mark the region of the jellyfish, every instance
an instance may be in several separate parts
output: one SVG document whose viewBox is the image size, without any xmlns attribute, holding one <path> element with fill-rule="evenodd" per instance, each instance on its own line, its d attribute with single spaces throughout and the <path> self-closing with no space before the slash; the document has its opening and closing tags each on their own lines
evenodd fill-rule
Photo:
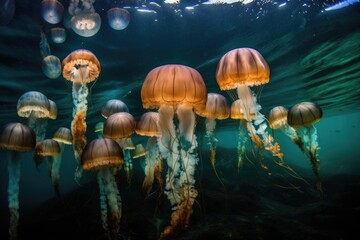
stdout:
<svg viewBox="0 0 360 240">
<path fill-rule="evenodd" d="M 98 134 L 98 138 L 103 138 L 103 127 L 104 123 L 103 122 L 100 122 L 96 123 L 95 127 L 94 132 Z"/>
<path fill-rule="evenodd" d="M 136 126 L 135 131 L 138 135 L 144 136 L 148 136 L 149 138 L 146 145 L 145 156 L 145 161 L 142 165 L 145 174 L 145 178 L 142 187 L 145 194 L 145 198 L 148 197 L 152 189 L 153 182 L 155 177 L 159 185 L 160 189 L 159 198 L 163 191 L 163 180 L 161 175 L 163 168 L 163 160 L 159 148 L 157 144 L 157 139 L 160 135 L 160 130 L 158 126 L 159 118 L 159 112 L 145 112 L 140 118 L 137 122 Z"/>
<path fill-rule="evenodd" d="M 107 13 L 108 22 L 111 28 L 115 30 L 121 30 L 125 29 L 129 25 L 130 19 L 130 14 L 126 9 L 120 8 L 112 8 L 108 10 Z"/>
<path fill-rule="evenodd" d="M 239 48 L 230 51 L 221 58 L 217 67 L 216 78 L 218 84 L 221 90 L 227 90 L 236 89 L 238 98 L 240 99 L 240 106 L 244 114 L 244 118 L 248 124 L 248 130 L 251 136 L 252 141 L 255 142 L 258 149 L 263 147 L 279 159 L 279 164 L 284 164 L 283 159 L 283 155 L 280 151 L 280 146 L 267 131 L 267 122 L 264 116 L 259 111 L 261 110 L 261 106 L 257 103 L 256 96 L 249 87 L 265 84 L 269 82 L 270 72 L 269 66 L 261 54 L 254 49 L 248 48 Z M 251 115 L 255 115 L 254 119 Z"/>
<path fill-rule="evenodd" d="M 323 113 L 321 108 L 317 104 L 310 102 L 302 102 L 297 104 L 290 108 L 287 114 L 287 121 L 290 126 L 296 129 L 296 133 L 301 137 L 302 147 L 300 147 L 309 159 L 314 173 L 316 178 L 316 188 L 322 196 L 323 194 L 320 177 L 320 161 L 317 152 L 319 148 L 318 138 L 317 131 L 314 125 L 317 122 L 322 118 Z"/>
<path fill-rule="evenodd" d="M 166 180 L 165 192 L 172 206 L 171 223 L 162 232 L 160 238 L 166 238 L 184 229 L 188 226 L 193 204 L 197 195 L 197 191 L 195 188 L 195 177 L 194 177 L 196 166 L 199 160 L 196 151 L 197 143 L 195 133 L 195 115 L 193 111 L 193 107 L 206 104 L 207 96 L 207 92 L 205 84 L 199 72 L 192 68 L 187 66 L 175 64 L 170 64 L 157 67 L 149 72 L 144 81 L 141 91 L 142 104 L 145 109 L 152 108 L 159 108 L 159 118 L 160 136 L 158 140 L 158 146 L 162 155 L 167 161 L 168 169 Z M 179 121 L 173 121 L 175 117 Z"/>
<path fill-rule="evenodd" d="M 103 134 L 105 138 L 109 138 L 115 140 L 123 150 L 124 159 L 125 161 L 124 168 L 128 183 L 130 184 L 132 179 L 133 171 L 133 166 L 132 161 L 131 154 L 128 147 L 129 145 L 126 140 L 132 135 L 135 131 L 136 122 L 132 115 L 126 112 L 121 112 L 110 115 L 105 122 L 103 128 Z"/>
<path fill-rule="evenodd" d="M 74 15 L 80 12 L 95 12 L 95 10 L 93 6 L 93 3 L 96 1 L 94 0 L 70 0 L 69 7 L 68 6 L 68 11 L 70 15 Z"/>
<path fill-rule="evenodd" d="M 58 176 L 53 176 L 53 168 L 57 168 L 52 165 L 57 164 L 55 157 L 60 155 L 61 154 L 61 150 L 59 145 L 57 141 L 50 139 L 45 139 L 36 145 L 35 149 L 34 160 L 37 167 L 41 162 L 43 157 L 47 157 L 48 169 L 50 177 L 51 178 L 54 189 L 57 196 L 60 197 L 60 193 L 58 181 Z"/>
<path fill-rule="evenodd" d="M 50 103 L 47 97 L 43 94 L 39 92 L 35 91 L 30 91 L 25 93 L 18 99 L 17 106 L 17 113 L 20 117 L 24 117 L 28 118 L 28 126 L 35 132 L 36 136 L 36 142 L 38 143 L 45 138 L 47 122 L 50 114 Z"/>
<path fill-rule="evenodd" d="M 9 235 L 11 240 L 17 239 L 17 230 L 19 219 L 19 187 L 20 177 L 21 163 L 16 153 L 19 152 L 27 152 L 32 151 L 35 147 L 36 143 L 36 139 L 35 134 L 31 128 L 27 126 L 20 123 L 9 123 L 0 128 L 0 147 L 5 148 L 13 152 L 12 157 L 8 162 L 9 181 L 8 182 L 8 205 L 10 212 L 10 218 Z"/>
<path fill-rule="evenodd" d="M 88 88 L 87 84 L 96 80 L 97 80 L 101 70 L 99 61 L 93 53 L 84 49 L 80 49 L 72 52 L 62 61 L 62 74 L 65 79 L 73 83 L 72 94 L 74 106 L 73 111 L 73 119 L 71 124 L 71 128 L 73 139 L 73 146 L 75 158 L 79 164 L 82 151 L 86 144 L 86 139 L 85 134 L 87 126 L 85 120 L 86 120 Z M 75 175 L 75 179 L 78 180 L 81 178 L 82 172 L 81 168 L 78 165 Z"/>
<path fill-rule="evenodd" d="M 115 99 L 114 99 L 107 101 L 102 108 L 101 113 L 103 117 L 107 119 L 109 116 L 115 113 L 122 112 L 129 112 L 129 110 L 127 106 L 123 101 Z"/>
<path fill-rule="evenodd" d="M 61 74 L 61 64 L 60 60 L 57 56 L 51 55 L 50 55 L 42 59 L 42 70 L 46 77 L 51 78 L 49 79 L 54 79 L 58 78 Z"/>
<path fill-rule="evenodd" d="M 0 4 L 0 24 L 7 25 L 12 19 L 14 15 L 15 9 L 15 0 L 2 0 Z"/>
<path fill-rule="evenodd" d="M 87 144 L 81 157 L 81 164 L 84 171 L 97 171 L 97 177 L 100 195 L 100 206 L 102 226 L 109 236 L 109 239 L 118 239 L 118 235 L 120 226 L 120 222 L 122 214 L 122 204 L 121 199 L 115 178 L 113 168 L 118 169 L 124 163 L 122 149 L 114 140 L 105 138 L 96 139 Z M 108 208 L 110 209 L 111 219 L 112 223 L 108 224 Z M 109 224 L 111 228 L 109 230 Z M 112 234 L 113 238 L 110 238 Z"/>
<path fill-rule="evenodd" d="M 42 58 L 43 59 L 48 56 L 51 55 L 50 46 L 47 40 L 47 39 L 44 28 L 43 26 L 40 31 L 40 41 L 39 45 L 40 49 L 40 54 Z"/>
<path fill-rule="evenodd" d="M 60 44 L 65 42 L 66 40 L 66 30 L 64 28 L 58 27 L 54 27 L 56 28 L 51 28 L 50 31 L 51 38 L 54 43 Z"/>
<path fill-rule="evenodd" d="M 60 127 L 54 134 L 52 139 L 56 141 L 58 143 L 60 150 L 60 154 L 56 156 L 53 157 L 53 159 L 51 167 L 51 178 L 53 186 L 55 187 L 56 193 L 60 193 L 59 188 L 60 170 L 64 148 L 65 145 L 71 145 L 72 143 L 72 137 L 70 129 L 64 127 Z"/>
<path fill-rule="evenodd" d="M 212 167 L 215 173 L 219 179 L 215 166 L 216 144 L 217 140 L 214 133 L 216 125 L 216 119 L 222 120 L 228 118 L 230 114 L 230 108 L 227 99 L 221 95 L 216 93 L 208 93 L 207 97 L 207 101 L 205 107 L 199 108 L 195 108 L 195 113 L 201 116 L 206 118 L 205 122 L 206 128 L 206 135 L 208 139 L 210 147 L 210 159 Z"/>
<path fill-rule="evenodd" d="M 146 152 L 146 150 L 142 144 L 140 143 L 141 144 L 136 144 L 134 151 L 133 150 L 132 158 L 136 159 L 137 158 L 141 158 L 139 157 L 145 156 Z"/>
<path fill-rule="evenodd" d="M 64 8 L 62 4 L 59 1 L 55 0 L 43 0 L 41 3 L 41 10 L 43 19 L 47 22 L 51 24 L 56 24 L 60 22 L 61 22 L 64 10 Z"/>
</svg>

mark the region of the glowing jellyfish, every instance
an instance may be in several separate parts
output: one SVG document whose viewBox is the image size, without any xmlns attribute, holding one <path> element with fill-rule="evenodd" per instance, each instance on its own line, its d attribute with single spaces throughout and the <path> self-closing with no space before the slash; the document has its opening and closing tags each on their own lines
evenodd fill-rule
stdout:
<svg viewBox="0 0 360 240">
<path fill-rule="evenodd" d="M 33 150 L 36 144 L 35 133 L 27 126 L 20 123 L 9 123 L 0 128 L 0 147 L 2 147 L 12 151 L 13 152 L 12 157 L 8 162 L 9 181 L 8 182 L 8 205 L 10 213 L 9 239 L 17 239 L 17 228 L 19 220 L 19 187 L 20 177 L 21 163 L 16 153 L 19 152 L 28 152 Z"/>
<path fill-rule="evenodd" d="M 122 30 L 126 28 L 129 24 L 130 20 L 130 14 L 126 9 L 120 8 L 112 8 L 107 11 L 108 24 L 109 22 L 110 27 L 114 29 L 115 30 Z"/>
<path fill-rule="evenodd" d="M 85 121 L 87 110 L 87 103 L 88 89 L 87 84 L 96 80 L 97 80 L 101 70 L 99 61 L 93 53 L 87 50 L 82 49 L 76 50 L 69 54 L 62 62 L 62 74 L 65 79 L 73 83 L 73 87 L 72 94 L 74 106 L 73 111 L 73 120 L 71 124 L 71 128 L 73 139 L 73 144 L 75 159 L 79 162 L 82 151 L 86 144 L 86 139 L 85 134 L 87 126 Z M 81 178 L 82 172 L 80 167 L 78 167 L 75 176 L 78 181 Z"/>
<path fill-rule="evenodd" d="M 321 108 L 317 104 L 310 102 L 302 102 L 290 108 L 287 115 L 287 121 L 290 126 L 296 129 L 296 132 L 300 137 L 303 144 L 302 151 L 306 154 L 310 161 L 316 178 L 316 187 L 318 191 L 322 194 L 322 189 L 320 177 L 320 161 L 318 158 L 317 151 L 319 148 L 318 140 L 317 131 L 314 125 L 317 122 L 322 118 L 323 113 Z"/>
<path fill-rule="evenodd" d="M 206 135 L 209 140 L 210 150 L 210 156 L 211 164 L 217 176 L 217 173 L 215 167 L 216 144 L 217 140 L 214 133 L 216 125 L 216 119 L 222 120 L 228 118 L 230 114 L 230 108 L 227 99 L 221 95 L 216 93 L 208 93 L 206 105 L 199 108 L 195 108 L 195 112 L 199 115 L 206 118 L 205 122 L 206 126 Z"/>
<path fill-rule="evenodd" d="M 157 139 L 160 135 L 160 130 L 158 126 L 159 118 L 159 112 L 145 112 L 140 118 L 137 122 L 136 126 L 135 131 L 138 135 L 145 136 L 149 136 L 149 138 L 146 147 L 145 162 L 141 165 L 145 174 L 145 178 L 142 187 L 145 193 L 145 197 L 148 197 L 152 189 L 153 181 L 155 177 L 159 185 L 160 189 L 159 197 L 163 191 L 163 180 L 161 175 L 163 168 L 163 163 L 159 148 L 157 144 Z"/>
<path fill-rule="evenodd" d="M 159 108 L 159 117 L 160 137 L 158 141 L 158 146 L 163 157 L 167 160 L 168 170 L 166 180 L 166 187 L 165 192 L 173 208 L 170 225 L 165 228 L 161 234 L 160 238 L 165 238 L 187 227 L 192 211 L 192 206 L 197 195 L 194 176 L 198 157 L 195 150 L 197 146 L 196 136 L 194 135 L 195 125 L 195 115 L 193 111 L 193 107 L 206 104 L 207 96 L 207 92 L 205 84 L 199 72 L 194 69 L 187 66 L 174 64 L 169 64 L 158 67 L 150 71 L 146 77 L 142 86 L 141 93 L 142 103 L 144 108 Z M 178 124 L 173 121 L 176 113 Z"/>
<path fill-rule="evenodd" d="M 280 147 L 278 143 L 274 143 L 274 138 L 267 132 L 267 122 L 264 116 L 259 111 L 261 107 L 256 100 L 256 96 L 249 87 L 265 84 L 269 82 L 270 74 L 269 66 L 261 54 L 256 50 L 249 48 L 239 48 L 230 51 L 221 58 L 218 65 L 216 73 L 216 80 L 221 90 L 227 90 L 236 89 L 238 98 L 240 99 L 240 107 L 244 114 L 244 118 L 248 123 L 248 128 L 252 141 L 255 142 L 258 149 L 263 147 L 274 155 L 279 158 L 279 164 L 284 164 L 283 159 L 283 155 L 280 151 Z M 256 115 L 254 119 L 252 119 L 252 115 Z"/>
<path fill-rule="evenodd" d="M 47 122 L 47 120 L 50 114 L 50 103 L 47 97 L 43 94 L 39 92 L 35 91 L 30 91 L 25 93 L 18 99 L 17 106 L 17 113 L 20 117 L 24 117 L 28 118 L 28 126 L 35 132 L 36 136 L 36 141 L 37 143 L 41 141 L 45 138 Z"/>
<path fill-rule="evenodd" d="M 111 115 L 115 113 L 122 112 L 129 112 L 129 110 L 127 106 L 123 101 L 115 99 L 113 99 L 108 101 L 107 101 L 103 107 L 102 108 L 101 113 L 104 118 L 108 118 Z"/>
<path fill-rule="evenodd" d="M 99 14 L 94 12 L 88 12 L 86 13 L 79 13 L 75 15 L 71 18 L 71 27 L 75 33 L 81 36 L 86 37 L 90 37 L 94 35 L 100 30 L 101 24 L 101 19 Z"/>
<path fill-rule="evenodd" d="M 94 131 L 96 133 L 98 133 L 98 138 L 103 138 L 103 127 L 104 123 L 103 122 L 100 122 L 96 123 Z"/>
<path fill-rule="evenodd" d="M 86 146 L 81 157 L 81 164 L 84 171 L 97 171 L 97 177 L 100 193 L 100 207 L 102 223 L 102 226 L 109 235 L 109 239 L 119 239 L 118 235 L 120 226 L 120 222 L 122 214 L 122 206 L 121 199 L 115 178 L 113 169 L 118 169 L 124 163 L 122 149 L 114 140 L 104 138 L 94 140 L 88 144 Z M 110 218 L 112 222 L 108 224 L 108 207 L 109 207 L 111 216 Z"/>
<path fill-rule="evenodd" d="M 15 0 L 2 0 L 0 3 L 0 24 L 4 24 L 5 25 L 9 23 L 12 19 L 15 11 Z"/>
<path fill-rule="evenodd" d="M 45 75 L 46 76 L 51 79 L 55 79 L 59 77 L 61 74 L 61 63 L 58 57 L 57 57 L 53 55 L 48 55 L 47 57 L 43 58 L 42 63 L 42 70 Z"/>
<path fill-rule="evenodd" d="M 72 143 L 72 137 L 70 129 L 64 127 L 60 127 L 54 134 L 52 139 L 58 143 L 60 150 L 60 154 L 56 156 L 54 156 L 51 167 L 51 177 L 52 183 L 56 190 L 60 189 L 59 188 L 60 170 L 64 148 L 65 145 L 71 145 Z M 59 193 L 59 191 L 56 192 Z"/>
<path fill-rule="evenodd" d="M 43 0 L 41 3 L 41 10 L 43 19 L 47 22 L 51 24 L 56 24 L 60 22 L 61 22 L 64 10 L 64 8 L 62 4 L 59 1 L 55 0 Z"/>
<path fill-rule="evenodd" d="M 54 43 L 60 44 L 65 42 L 66 40 L 66 30 L 64 28 L 58 27 L 54 27 L 56 28 L 51 28 L 50 31 L 51 38 Z"/>
<path fill-rule="evenodd" d="M 135 131 L 136 122 L 132 115 L 126 112 L 121 112 L 110 115 L 105 122 L 103 128 L 103 133 L 104 137 L 112 139 L 116 141 L 120 146 L 123 150 L 124 157 L 125 161 L 124 168 L 126 175 L 128 183 L 130 184 L 132 179 L 133 171 L 133 166 L 132 161 L 131 154 L 127 146 L 126 141 Z"/>
</svg>

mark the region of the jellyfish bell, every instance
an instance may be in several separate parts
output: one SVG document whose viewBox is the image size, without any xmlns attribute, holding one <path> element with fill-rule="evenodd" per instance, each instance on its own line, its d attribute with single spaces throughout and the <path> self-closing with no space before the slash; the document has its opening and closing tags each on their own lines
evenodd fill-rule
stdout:
<svg viewBox="0 0 360 240">
<path fill-rule="evenodd" d="M 159 117 L 159 113 L 157 112 L 147 112 L 142 115 L 141 116 L 139 120 L 137 121 L 135 131 L 138 135 L 145 136 L 156 137 L 160 135 L 160 132 L 158 126 Z"/>
<path fill-rule="evenodd" d="M 58 142 L 52 139 L 45 139 L 36 145 L 35 149 L 35 153 L 34 158 L 36 165 L 38 165 L 41 163 L 42 157 L 43 156 L 47 156 L 51 157 L 52 156 L 56 156 L 60 154 L 61 152 L 60 146 L 59 146 Z"/>
<path fill-rule="evenodd" d="M 283 128 L 287 123 L 287 117 L 288 111 L 285 107 L 281 106 L 279 106 L 272 108 L 270 111 L 268 119 L 270 127 L 275 130 L 278 129 Z"/>
<path fill-rule="evenodd" d="M 135 158 L 133 159 L 139 158 L 143 156 L 145 156 L 146 152 L 146 151 L 143 145 L 141 144 L 136 144 L 135 149 L 134 149 L 132 157 Z"/>
<path fill-rule="evenodd" d="M 99 14 L 95 12 L 86 12 L 84 13 L 79 13 L 74 15 L 71 19 L 71 27 L 75 33 L 81 36 L 86 37 L 90 37 L 94 35 L 100 30 L 101 24 L 101 18 Z"/>
<path fill-rule="evenodd" d="M 58 111 L 57 106 L 55 102 L 49 99 L 50 107 L 49 114 L 49 118 L 55 120 L 57 117 Z"/>
<path fill-rule="evenodd" d="M 70 129 L 64 127 L 60 127 L 54 134 L 52 139 L 58 142 L 59 143 L 68 144 L 66 145 L 71 145 L 72 143 L 72 137 Z"/>
<path fill-rule="evenodd" d="M 123 101 L 115 99 L 108 100 L 102 108 L 101 113 L 104 118 L 108 118 L 111 115 L 115 113 L 122 112 L 129 112 L 129 110 L 127 106 Z"/>
<path fill-rule="evenodd" d="M 53 55 L 49 55 L 42 59 L 42 70 L 45 75 L 49 78 L 51 79 L 55 79 L 59 77 L 61 74 L 61 63 L 58 57 Z"/>
<path fill-rule="evenodd" d="M 104 137 L 110 138 L 113 139 L 117 139 L 126 138 L 132 135 L 135 131 L 136 122 L 132 115 L 126 112 L 121 112 L 110 115 L 105 122 L 103 127 L 103 131 Z"/>
<path fill-rule="evenodd" d="M 232 103 L 230 113 L 230 118 L 235 119 L 245 120 L 245 114 L 242 108 L 242 101 L 241 99 L 237 99 Z M 250 112 L 250 120 L 253 120 L 256 116 L 256 112 L 254 111 L 252 112 Z"/>
<path fill-rule="evenodd" d="M 43 0 L 41 3 L 41 10 L 43 19 L 47 22 L 51 24 L 56 24 L 60 22 L 61 22 L 63 16 L 64 8 L 62 4 L 59 1 L 55 0 Z"/>
<path fill-rule="evenodd" d="M 108 22 L 111 28 L 115 30 L 121 30 L 125 29 L 129 25 L 130 19 L 130 14 L 126 9 L 120 8 L 112 8 L 108 10 L 107 13 Z"/>
<path fill-rule="evenodd" d="M 0 3 L 0 25 L 7 25 L 12 19 L 14 15 L 15 9 L 15 0 L 2 0 Z"/>
<path fill-rule="evenodd" d="M 50 31 L 51 38 L 54 43 L 60 44 L 65 42 L 66 40 L 66 30 L 64 28 L 58 27 L 53 27 L 55 28 L 51 28 Z"/>
<path fill-rule="evenodd" d="M 317 104 L 310 102 L 303 102 L 298 104 L 297 104 L 290 108 L 287 115 L 287 121 L 289 125 L 295 128 L 299 128 L 311 126 L 311 125 L 316 123 L 317 122 L 321 119 L 323 114 L 322 110 Z"/>
<path fill-rule="evenodd" d="M 17 106 L 17 112 L 20 117 L 24 117 L 28 118 L 32 117 L 39 118 L 46 118 L 49 116 L 50 110 L 50 104 L 48 99 L 45 95 L 40 92 L 34 91 L 30 91 L 25 93 L 18 99 Z"/>
</svg>

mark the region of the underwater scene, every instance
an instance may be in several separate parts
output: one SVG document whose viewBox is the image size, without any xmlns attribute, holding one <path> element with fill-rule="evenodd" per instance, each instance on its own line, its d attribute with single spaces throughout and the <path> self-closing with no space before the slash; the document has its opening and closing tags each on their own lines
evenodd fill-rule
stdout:
<svg viewBox="0 0 360 240">
<path fill-rule="evenodd" d="M 0 0 L 0 239 L 81 239 L 112 240 L 199 239 L 355 239 L 360 224 L 360 0 L 62 0 Z"/>
</svg>

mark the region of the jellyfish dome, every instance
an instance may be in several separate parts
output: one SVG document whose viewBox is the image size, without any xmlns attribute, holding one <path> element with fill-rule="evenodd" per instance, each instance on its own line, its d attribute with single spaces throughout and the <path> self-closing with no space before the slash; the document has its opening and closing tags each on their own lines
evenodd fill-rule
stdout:
<svg viewBox="0 0 360 240">
<path fill-rule="evenodd" d="M 71 18 L 71 27 L 75 33 L 81 36 L 86 37 L 90 37 L 94 35 L 100 30 L 101 24 L 101 18 L 99 14 L 95 12 L 86 12 L 84 13 L 79 13 L 75 15 Z"/>
<path fill-rule="evenodd" d="M 272 108 L 269 114 L 268 120 L 269 122 L 269 124 L 272 129 L 279 129 L 285 126 L 286 123 L 287 125 L 287 117 L 288 111 L 285 107 L 279 106 Z"/>
<path fill-rule="evenodd" d="M 310 102 L 303 102 L 293 106 L 288 112 L 287 117 L 287 121 L 289 125 L 295 128 L 300 128 L 309 126 L 316 123 L 317 122 L 321 119 L 323 114 L 322 110 L 317 104 Z"/>
<path fill-rule="evenodd" d="M 64 10 L 64 8 L 62 4 L 59 1 L 55 0 L 43 0 L 41 3 L 41 10 L 43 19 L 47 22 L 51 24 L 56 24 L 60 22 L 61 22 Z"/>
<path fill-rule="evenodd" d="M 14 15 L 15 9 L 15 0 L 8 0 L 6 1 L 1 1 L 0 4 L 0 24 L 4 24 L 5 25 L 9 23 L 12 19 Z"/>
<path fill-rule="evenodd" d="M 0 146 L 8 149 L 14 152 L 28 152 L 33 150 L 36 144 L 36 139 L 35 134 L 31 128 L 27 126 L 20 123 L 8 123 L 0 128 Z M 21 163 L 20 159 L 15 155 L 17 154 L 12 154 L 12 158 L 8 162 L 9 181 L 8 182 L 8 205 L 10 212 L 9 239 L 17 239 L 19 216 L 19 187 L 20 177 Z"/>
<path fill-rule="evenodd" d="M 115 113 L 122 112 L 129 112 L 129 110 L 127 106 L 123 101 L 115 99 L 114 99 L 107 101 L 103 107 L 101 113 L 104 118 L 108 118 L 111 115 Z"/>
<path fill-rule="evenodd" d="M 59 58 L 53 55 L 49 55 L 42 59 L 42 70 L 45 75 L 49 78 L 51 79 L 55 79 L 59 77 L 61 74 L 61 63 Z"/>
<path fill-rule="evenodd" d="M 126 9 L 120 8 L 112 8 L 107 11 L 108 24 L 109 22 L 110 27 L 114 29 L 115 30 L 122 30 L 126 28 L 129 24 L 130 20 L 130 14 Z"/>
<path fill-rule="evenodd" d="M 17 112 L 20 117 L 24 117 L 29 118 L 30 116 L 31 115 L 37 118 L 46 118 L 49 116 L 50 110 L 50 104 L 48 99 L 45 95 L 40 92 L 34 91 L 30 91 L 25 93 L 18 99 L 17 106 Z"/>
<path fill-rule="evenodd" d="M 50 31 L 51 38 L 54 43 L 60 44 L 65 42 L 66 40 L 66 30 L 64 28 L 58 27 L 54 27 L 56 28 L 51 28 Z"/>
<path fill-rule="evenodd" d="M 39 165 L 41 162 L 41 156 L 56 156 L 60 154 L 60 147 L 58 143 L 58 142 L 52 139 L 45 139 L 36 145 L 34 158 L 36 165 Z"/>
<path fill-rule="evenodd" d="M 49 114 L 49 118 L 55 120 L 57 117 L 58 111 L 57 106 L 55 102 L 49 99 L 50 107 Z"/>
<path fill-rule="evenodd" d="M 136 122 L 132 115 L 126 112 L 120 112 L 110 115 L 109 117 L 105 122 L 103 127 L 103 131 L 104 137 L 110 138 L 113 139 L 119 139 L 126 138 L 132 135 L 135 131 Z"/>
<path fill-rule="evenodd" d="M 138 135 L 145 136 L 156 137 L 160 135 L 160 132 L 158 126 L 159 117 L 159 113 L 157 112 L 147 112 L 143 114 L 137 122 L 135 130 Z"/>
<path fill-rule="evenodd" d="M 61 127 L 55 132 L 52 139 L 58 142 L 59 143 L 68 144 L 66 145 L 71 145 L 72 143 L 72 137 L 70 129 L 63 127 Z"/>
<path fill-rule="evenodd" d="M 122 203 L 121 199 L 115 178 L 113 169 L 118 169 L 124 162 L 122 149 L 114 140 L 105 138 L 96 139 L 86 145 L 86 146 L 81 157 L 81 162 L 82 168 L 86 171 L 98 171 L 98 181 L 100 197 L 100 207 L 102 226 L 109 235 L 114 237 L 113 239 L 119 239 L 118 233 L 119 231 L 120 223 L 122 212 Z M 108 217 L 108 209 L 110 209 L 111 218 Z M 110 218 L 112 222 L 108 224 Z"/>
</svg>

